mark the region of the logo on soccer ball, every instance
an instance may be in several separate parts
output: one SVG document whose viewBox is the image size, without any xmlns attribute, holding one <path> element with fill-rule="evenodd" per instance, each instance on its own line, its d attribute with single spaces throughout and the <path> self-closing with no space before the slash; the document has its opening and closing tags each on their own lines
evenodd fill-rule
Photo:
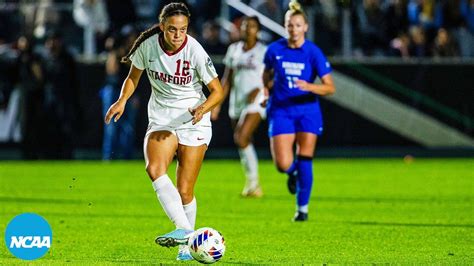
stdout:
<svg viewBox="0 0 474 266">
<path fill-rule="evenodd" d="M 48 222 L 42 216 L 32 213 L 24 213 L 13 218 L 6 227 L 5 236 L 5 243 L 10 252 L 16 257 L 25 260 L 34 260 L 40 258 L 46 254 L 51 247 L 52 239 L 52 231 Z"/>
</svg>

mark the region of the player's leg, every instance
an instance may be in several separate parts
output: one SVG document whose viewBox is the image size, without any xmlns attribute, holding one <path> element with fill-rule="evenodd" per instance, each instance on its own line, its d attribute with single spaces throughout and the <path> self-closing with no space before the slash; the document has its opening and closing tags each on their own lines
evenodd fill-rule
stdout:
<svg viewBox="0 0 474 266">
<path fill-rule="evenodd" d="M 194 188 L 204 158 L 205 152 L 207 149 L 207 145 L 195 146 L 188 146 L 179 144 L 177 154 L 177 187 L 182 199 L 182 203 L 188 220 L 194 230 L 196 220 L 197 208 L 196 200 L 194 196 Z M 188 246 L 184 245 L 180 245 L 177 260 L 183 261 L 192 260 L 192 256 L 190 254 Z"/>
<path fill-rule="evenodd" d="M 177 187 L 182 200 L 182 204 L 185 206 L 192 204 L 195 202 L 194 193 L 194 187 L 196 183 L 197 179 L 204 157 L 207 147 L 206 145 L 196 146 L 188 146 L 179 144 L 178 146 L 177 159 L 178 163 L 177 168 Z M 190 223 L 194 228 L 195 220 L 195 213 L 188 217 Z"/>
<path fill-rule="evenodd" d="M 261 116 L 258 112 L 252 113 L 248 112 L 244 112 L 236 126 L 234 132 L 234 141 L 238 148 L 241 161 L 246 177 L 246 184 L 242 192 L 242 196 L 261 197 L 262 193 L 259 183 L 258 164 L 258 157 L 252 142 L 252 136 L 261 121 Z"/>
<path fill-rule="evenodd" d="M 297 168 L 298 163 L 297 158 L 295 160 L 294 155 L 293 147 L 295 140 L 295 134 L 282 134 L 274 136 L 270 140 L 271 152 L 273 160 L 278 170 L 287 174 L 288 176 L 287 181 L 287 185 L 288 189 L 291 194 L 296 194 L 296 185 L 298 177 Z"/>
<path fill-rule="evenodd" d="M 308 205 L 313 181 L 312 162 L 317 140 L 317 136 L 322 134 L 323 128 L 321 113 L 317 110 L 313 113 L 306 113 L 299 116 L 295 125 L 297 133 L 296 135 L 298 162 L 297 169 L 299 178 L 297 184 L 297 210 L 294 221 L 304 221 L 308 219 Z"/>
<path fill-rule="evenodd" d="M 298 176 L 297 169 L 297 159 L 294 158 L 294 153 L 293 148 L 295 140 L 295 127 L 293 119 L 286 115 L 280 114 L 278 115 L 273 115 L 269 116 L 269 132 L 271 151 L 273 160 L 278 170 L 287 174 L 288 175 L 287 184 L 288 189 L 291 194 L 296 194 L 296 184 Z"/>
<path fill-rule="evenodd" d="M 308 205 L 312 187 L 313 180 L 312 163 L 313 156 L 317 140 L 317 135 L 312 133 L 304 132 L 299 132 L 296 134 L 297 152 L 298 161 L 297 168 L 298 173 L 297 192 L 297 211 L 294 218 L 294 221 L 306 221 L 308 218 Z"/>
<path fill-rule="evenodd" d="M 146 166 L 146 170 L 151 180 L 160 203 L 168 217 L 175 225 L 177 230 L 171 232 L 157 237 L 155 241 L 158 244 L 164 246 L 175 246 L 187 240 L 186 235 L 191 232 L 191 227 L 184 211 L 179 193 L 166 173 L 169 165 L 172 161 L 178 144 L 176 135 L 168 131 L 156 131 L 147 135 L 144 142 L 144 150 Z"/>
<path fill-rule="evenodd" d="M 206 151 L 212 136 L 212 131 L 211 127 L 197 126 L 194 128 L 188 128 L 177 130 L 178 142 L 179 142 L 177 152 L 177 187 L 182 199 L 182 204 L 191 227 L 194 229 L 196 219 L 197 207 L 196 200 L 194 196 L 194 188 L 204 157 Z M 192 260 L 189 250 L 188 245 L 180 245 L 177 260 Z"/>
</svg>

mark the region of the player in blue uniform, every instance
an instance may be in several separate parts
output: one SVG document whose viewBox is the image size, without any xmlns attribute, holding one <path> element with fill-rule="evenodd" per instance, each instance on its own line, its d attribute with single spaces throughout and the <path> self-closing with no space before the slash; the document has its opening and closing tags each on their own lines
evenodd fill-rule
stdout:
<svg viewBox="0 0 474 266">
<path fill-rule="evenodd" d="M 288 33 L 288 39 L 280 39 L 270 44 L 264 58 L 265 68 L 263 75 L 264 84 L 266 88 L 271 88 L 267 106 L 267 112 L 269 124 L 269 133 L 272 156 L 277 169 L 288 174 L 288 188 L 291 194 L 296 194 L 297 202 L 297 210 L 293 221 L 306 221 L 308 217 L 308 205 L 313 181 L 312 162 L 318 136 L 322 134 L 323 130 L 322 116 L 319 104 L 319 96 L 331 95 L 336 91 L 331 74 L 331 66 L 319 48 L 313 43 L 305 38 L 305 34 L 308 29 L 307 17 L 296 0 L 289 3 L 290 8 L 285 15 L 285 27 Z M 313 83 L 318 76 L 321 80 L 320 84 Z M 296 143 L 296 159 L 293 149 Z"/>
</svg>

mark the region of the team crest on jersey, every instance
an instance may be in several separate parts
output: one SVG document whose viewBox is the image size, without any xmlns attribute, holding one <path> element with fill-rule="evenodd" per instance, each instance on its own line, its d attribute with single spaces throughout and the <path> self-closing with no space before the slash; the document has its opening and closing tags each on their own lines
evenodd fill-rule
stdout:
<svg viewBox="0 0 474 266">
<path fill-rule="evenodd" d="M 213 63 L 210 57 L 208 57 L 207 60 L 207 64 L 209 67 L 213 67 Z"/>
</svg>

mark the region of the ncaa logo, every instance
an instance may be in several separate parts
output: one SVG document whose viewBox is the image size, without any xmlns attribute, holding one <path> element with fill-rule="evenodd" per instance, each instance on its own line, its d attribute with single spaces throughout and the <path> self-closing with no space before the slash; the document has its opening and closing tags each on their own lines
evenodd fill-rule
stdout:
<svg viewBox="0 0 474 266">
<path fill-rule="evenodd" d="M 33 213 L 25 213 L 14 217 L 6 227 L 5 240 L 6 245 L 10 252 L 16 257 L 25 260 L 34 260 L 40 258 L 46 254 L 51 247 L 52 239 L 52 231 L 48 222 L 42 217 Z"/>
</svg>

